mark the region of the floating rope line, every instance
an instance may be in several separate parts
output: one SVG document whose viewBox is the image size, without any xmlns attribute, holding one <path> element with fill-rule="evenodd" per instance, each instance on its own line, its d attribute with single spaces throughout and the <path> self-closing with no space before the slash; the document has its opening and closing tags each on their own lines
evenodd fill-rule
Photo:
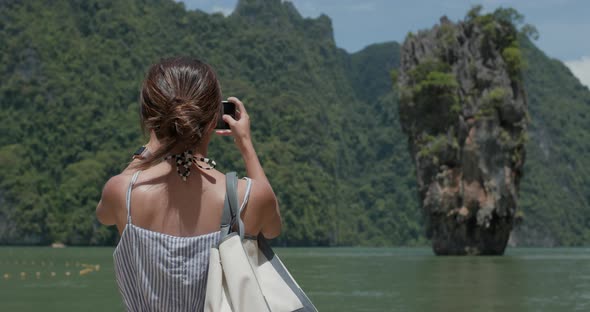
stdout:
<svg viewBox="0 0 590 312">
<path fill-rule="evenodd" d="M 215 168 L 216 164 L 214 160 L 208 158 L 202 157 L 197 157 L 193 154 L 191 149 L 180 154 L 175 154 L 166 156 L 163 160 L 169 160 L 174 158 L 176 165 L 177 172 L 184 182 L 190 174 L 191 166 L 193 163 L 198 167 L 205 170 L 209 170 Z M 205 167 L 199 164 L 199 162 L 206 163 L 210 167 Z"/>
</svg>

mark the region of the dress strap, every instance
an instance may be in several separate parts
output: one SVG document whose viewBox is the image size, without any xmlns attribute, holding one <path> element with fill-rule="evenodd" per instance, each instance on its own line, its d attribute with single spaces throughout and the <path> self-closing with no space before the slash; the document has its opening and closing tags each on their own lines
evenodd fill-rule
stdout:
<svg viewBox="0 0 590 312">
<path fill-rule="evenodd" d="M 138 176 L 141 171 L 136 171 L 138 172 L 135 172 L 130 182 L 126 195 L 126 199 L 127 219 L 127 223 L 130 224 L 131 224 L 130 204 L 131 204 L 131 192 L 133 185 L 136 181 L 138 177 Z"/>
<path fill-rule="evenodd" d="M 246 205 L 248 201 L 251 189 L 251 186 L 252 182 L 250 178 L 246 177 L 242 178 L 247 181 L 247 185 L 245 194 L 243 200 L 242 205 L 241 205 L 239 210 L 240 214 Z"/>
</svg>

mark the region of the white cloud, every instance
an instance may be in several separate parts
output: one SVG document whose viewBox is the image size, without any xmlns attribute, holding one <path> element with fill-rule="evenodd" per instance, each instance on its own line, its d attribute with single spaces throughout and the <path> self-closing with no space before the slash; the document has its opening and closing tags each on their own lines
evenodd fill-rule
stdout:
<svg viewBox="0 0 590 312">
<path fill-rule="evenodd" d="M 211 10 L 211 12 L 221 13 L 225 16 L 226 16 L 230 15 L 233 11 L 234 9 L 229 7 L 215 6 L 213 6 Z"/>
<path fill-rule="evenodd" d="M 581 83 L 590 88 L 590 56 L 585 56 L 580 59 L 568 61 L 564 62 L 570 69 L 575 76 L 579 79 Z"/>
</svg>

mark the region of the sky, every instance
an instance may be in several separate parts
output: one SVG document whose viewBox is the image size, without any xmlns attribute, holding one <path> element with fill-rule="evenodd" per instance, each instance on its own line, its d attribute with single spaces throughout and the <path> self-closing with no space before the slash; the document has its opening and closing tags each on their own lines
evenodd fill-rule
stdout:
<svg viewBox="0 0 590 312">
<path fill-rule="evenodd" d="M 477 3 L 483 5 L 485 11 L 491 11 L 498 7 L 513 7 L 525 16 L 525 22 L 536 26 L 540 36 L 536 43 L 548 56 L 563 61 L 585 86 L 590 86 L 590 0 L 482 0 L 478 1 L 464 0 L 412 0 L 408 1 L 390 0 L 291 0 L 302 16 L 314 18 L 323 13 L 331 17 L 336 44 L 349 52 L 356 52 L 370 44 L 388 41 L 397 41 L 401 43 L 408 32 L 432 27 L 443 14 L 454 20 L 462 19 L 470 8 Z M 184 2 L 188 9 L 198 9 L 208 12 L 220 12 L 226 15 L 231 14 L 238 0 L 176 0 Z"/>
</svg>

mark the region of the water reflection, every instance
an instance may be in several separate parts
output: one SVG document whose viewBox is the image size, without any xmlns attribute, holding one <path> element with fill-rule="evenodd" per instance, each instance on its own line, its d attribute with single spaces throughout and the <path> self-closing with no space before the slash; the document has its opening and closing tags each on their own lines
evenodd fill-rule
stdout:
<svg viewBox="0 0 590 312">
<path fill-rule="evenodd" d="M 527 273 L 522 262 L 514 258 L 515 257 L 431 257 L 423 260 L 417 271 L 414 293 L 419 298 L 414 303 L 412 310 L 421 311 L 467 311 L 522 310 L 522 300 L 518 300 L 517 295 L 527 291 L 526 278 Z"/>
</svg>

